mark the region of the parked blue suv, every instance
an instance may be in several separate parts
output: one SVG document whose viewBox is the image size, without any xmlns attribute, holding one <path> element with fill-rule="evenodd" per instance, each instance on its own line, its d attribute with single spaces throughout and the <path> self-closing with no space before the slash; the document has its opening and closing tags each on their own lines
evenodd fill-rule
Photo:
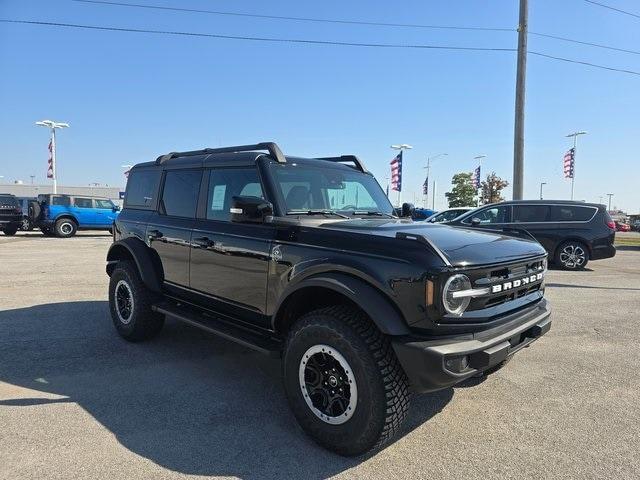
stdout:
<svg viewBox="0 0 640 480">
<path fill-rule="evenodd" d="M 56 236 L 64 238 L 73 236 L 80 229 L 110 230 L 114 221 L 117 217 L 120 209 L 109 199 L 105 198 L 67 195 L 54 195 L 48 194 L 38 196 L 40 211 L 35 223 L 41 230 L 45 236 Z"/>
</svg>

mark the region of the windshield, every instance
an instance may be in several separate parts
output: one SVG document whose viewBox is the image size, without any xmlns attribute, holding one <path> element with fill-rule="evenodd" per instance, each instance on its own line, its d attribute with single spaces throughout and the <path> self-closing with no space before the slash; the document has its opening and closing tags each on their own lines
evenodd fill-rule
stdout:
<svg viewBox="0 0 640 480">
<path fill-rule="evenodd" d="M 330 168 L 288 163 L 289 164 L 271 166 L 274 178 L 286 205 L 286 214 L 321 212 L 325 213 L 338 212 L 353 215 L 393 215 L 393 208 L 380 186 L 372 175 L 340 168 Z"/>
</svg>

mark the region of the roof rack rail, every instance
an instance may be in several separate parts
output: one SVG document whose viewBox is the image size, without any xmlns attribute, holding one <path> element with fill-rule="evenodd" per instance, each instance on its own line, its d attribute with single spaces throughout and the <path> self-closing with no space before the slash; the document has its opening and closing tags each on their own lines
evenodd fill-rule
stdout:
<svg viewBox="0 0 640 480">
<path fill-rule="evenodd" d="M 337 162 L 352 162 L 358 170 L 362 171 L 363 173 L 367 173 L 367 169 L 365 168 L 364 164 L 357 156 L 353 155 L 344 155 L 337 157 L 319 157 L 316 159 L 321 160 Z"/>
<path fill-rule="evenodd" d="M 258 144 L 235 146 L 216 148 L 207 148 L 200 150 L 181 152 L 173 152 L 160 156 L 156 160 L 156 164 L 160 165 L 173 158 L 186 156 L 221 153 L 226 153 L 247 152 L 257 150 L 267 150 L 272 157 L 279 163 L 286 163 L 286 160 L 282 152 L 276 143 L 272 142 L 263 142 Z"/>
</svg>

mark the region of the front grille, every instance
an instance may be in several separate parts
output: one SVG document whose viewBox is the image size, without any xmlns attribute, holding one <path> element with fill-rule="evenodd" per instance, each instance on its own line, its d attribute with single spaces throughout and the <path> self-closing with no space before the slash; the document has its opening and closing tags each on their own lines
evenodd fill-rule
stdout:
<svg viewBox="0 0 640 480">
<path fill-rule="evenodd" d="M 490 288 L 496 285 L 502 286 L 506 283 L 515 283 L 524 279 L 540 273 L 544 273 L 545 265 L 544 259 L 539 259 L 534 261 L 520 262 L 505 266 L 493 267 L 465 272 L 470 279 L 474 288 Z M 525 296 L 541 289 L 545 280 L 529 281 L 518 286 L 512 286 L 511 288 L 472 299 L 467 311 L 479 310 L 499 305 Z"/>
</svg>

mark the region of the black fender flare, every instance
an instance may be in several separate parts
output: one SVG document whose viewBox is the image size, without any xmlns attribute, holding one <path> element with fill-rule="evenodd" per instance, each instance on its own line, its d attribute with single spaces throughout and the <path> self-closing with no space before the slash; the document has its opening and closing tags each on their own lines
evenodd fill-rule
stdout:
<svg viewBox="0 0 640 480">
<path fill-rule="evenodd" d="M 404 335 L 409 335 L 410 331 L 402 315 L 385 293 L 363 280 L 350 275 L 336 272 L 328 272 L 313 275 L 300 281 L 284 292 L 278 305 L 273 319 L 278 318 L 281 308 L 289 297 L 296 292 L 304 288 L 319 287 L 330 289 L 345 296 L 365 312 L 372 320 L 382 333 L 393 336 Z"/>
<path fill-rule="evenodd" d="M 117 261 L 125 259 L 132 258 L 143 282 L 150 290 L 157 292 L 161 292 L 162 277 L 161 272 L 158 272 L 149 247 L 143 242 L 136 238 L 131 237 L 114 242 L 109 249 L 107 256 L 107 274 L 110 274 L 110 270 Z"/>
</svg>

